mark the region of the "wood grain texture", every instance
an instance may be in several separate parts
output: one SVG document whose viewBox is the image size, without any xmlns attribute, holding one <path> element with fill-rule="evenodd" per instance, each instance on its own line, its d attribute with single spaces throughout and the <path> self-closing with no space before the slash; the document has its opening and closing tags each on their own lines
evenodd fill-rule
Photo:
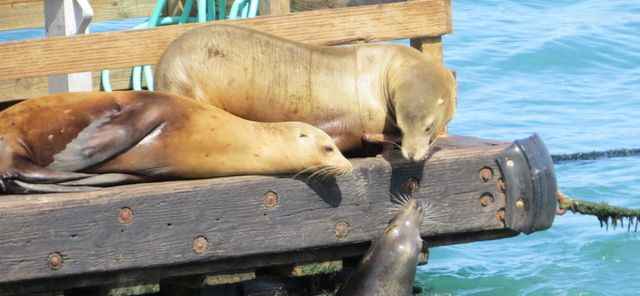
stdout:
<svg viewBox="0 0 640 296">
<path fill-rule="evenodd" d="M 0 1 L 0 30 L 9 30 L 44 27 L 44 7 L 43 0 L 12 0 L 8 1 Z M 92 0 L 91 2 L 94 12 L 94 17 L 93 22 L 98 21 L 144 17 L 149 17 L 156 2 L 155 0 Z"/>
<path fill-rule="evenodd" d="M 274 253 L 282 253 L 368 242 L 381 233 L 394 213 L 389 195 L 404 192 L 404 183 L 409 178 L 416 178 L 421 185 L 414 197 L 429 200 L 434 209 L 422 227 L 422 235 L 426 237 L 449 236 L 462 233 L 504 230 L 504 224 L 496 218 L 497 210 L 504 207 L 504 197 L 497 192 L 496 182 L 499 172 L 494 157 L 507 146 L 503 143 L 488 143 L 468 138 L 448 137 L 440 140 L 439 149 L 426 164 L 410 164 L 398 159 L 389 162 L 382 158 L 354 159 L 354 173 L 350 176 L 308 183 L 303 179 L 293 179 L 287 176 L 247 176 L 123 186 L 90 193 L 13 196 L 3 196 L 0 200 L 0 264 L 0 279 L 5 282 L 76 275 L 97 272 L 111 272 L 125 269 L 175 265 Z M 209 241 L 207 251 L 201 255 L 193 251 L 192 240 L 202 235 Z M 124 207 L 132 209 L 135 216 L 130 224 L 118 224 L 117 212 Z M 53 252 L 61 253 L 64 263 L 59 270 L 48 269 L 47 258 Z M 279 203 L 269 210 L 264 206 L 263 195 L 269 191 L 277 192 Z M 342 221 L 349 224 L 349 234 L 344 238 L 337 238 L 335 225 Z M 495 173 L 494 178 L 486 183 L 479 178 L 478 171 L 489 166 Z M 480 206 L 479 197 L 486 192 L 492 193 L 496 201 L 485 207 Z"/>
<path fill-rule="evenodd" d="M 306 11 L 322 9 L 326 9 L 365 5 L 384 4 L 389 3 L 402 2 L 407 0 L 291 0 L 290 7 L 291 5 L 291 11 L 297 12 L 300 11 Z"/>
<path fill-rule="evenodd" d="M 24 99 L 47 95 L 48 93 L 48 82 L 46 77 L 33 77 L 31 78 L 21 78 L 13 80 L 0 80 L 0 102 L 16 99 Z M 111 83 L 113 90 L 126 90 L 132 88 L 130 80 L 131 72 L 131 68 L 127 68 L 123 69 L 111 70 Z M 92 72 L 92 77 L 93 91 L 100 91 L 100 72 Z"/>
<path fill-rule="evenodd" d="M 313 44 L 335 45 L 353 43 L 359 41 L 373 42 L 385 40 L 440 36 L 450 32 L 448 7 L 445 0 L 427 0 L 423 1 L 364 6 L 335 9 L 328 13 L 321 10 L 297 13 L 281 16 L 266 16 L 250 19 L 228 20 L 219 22 L 249 27 L 278 35 L 285 38 Z M 0 80 L 4 80 L 88 71 L 123 68 L 145 64 L 154 64 L 169 43 L 187 30 L 208 24 L 187 24 L 176 26 L 167 26 L 142 30 L 101 33 L 84 36 L 58 37 L 34 40 L 0 43 Z"/>
</svg>

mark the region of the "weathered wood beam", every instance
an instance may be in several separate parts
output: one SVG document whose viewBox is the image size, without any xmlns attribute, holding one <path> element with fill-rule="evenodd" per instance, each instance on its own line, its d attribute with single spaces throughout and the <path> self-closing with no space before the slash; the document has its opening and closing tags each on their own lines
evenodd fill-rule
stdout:
<svg viewBox="0 0 640 296">
<path fill-rule="evenodd" d="M 407 1 L 405 0 L 291 0 L 290 6 L 292 11 L 296 12 L 331 8 L 337 8 L 353 6 L 357 6 L 378 4 L 382 4 L 400 2 Z"/>
<path fill-rule="evenodd" d="M 458 234 L 481 233 L 512 235 L 497 214 L 505 205 L 505 198 L 498 188 L 498 180 L 501 176 L 495 158 L 506 149 L 508 143 L 486 141 L 470 138 L 448 137 L 440 139 L 438 149 L 426 163 L 413 164 L 394 158 L 389 162 L 383 158 L 354 159 L 354 173 L 350 176 L 306 182 L 304 178 L 293 179 L 287 176 L 248 176 L 121 186 L 88 193 L 14 196 L 3 196 L 0 200 L 0 263 L 0 279 L 4 282 L 76 276 L 86 273 L 111 272 L 127 269 L 140 269 L 211 261 L 264 254 L 293 252 L 367 242 L 382 231 L 393 214 L 389 195 L 413 191 L 415 198 L 426 199 L 433 205 L 435 223 L 424 222 L 422 233 L 427 239 Z M 264 203 L 267 192 L 277 193 L 277 203 L 273 206 Z M 119 218 L 119 213 L 126 208 L 131 209 L 133 216 L 130 220 Z M 479 173 L 485 167 L 493 173 L 489 179 L 483 180 Z M 486 192 L 493 197 L 483 205 L 480 200 Z"/>
<path fill-rule="evenodd" d="M 24 99 L 47 95 L 48 93 L 48 84 L 47 77 L 32 77 L 30 78 L 23 78 L 12 80 L 0 80 L 0 102 L 17 99 Z M 132 88 L 130 79 L 131 73 L 131 68 L 127 68 L 123 69 L 116 69 L 111 71 L 111 83 L 113 90 L 126 90 Z M 101 72 L 92 72 L 92 90 L 96 91 L 100 90 Z"/>
<path fill-rule="evenodd" d="M 43 0 L 11 0 L 0 2 L 0 31 L 42 27 L 44 26 L 44 17 Z M 95 17 L 94 21 L 98 21 L 144 17 L 149 17 L 156 2 L 155 0 L 92 0 L 91 3 L 95 12 Z"/>
<path fill-rule="evenodd" d="M 332 10 L 331 14 L 319 10 L 279 16 L 267 16 L 250 19 L 228 20 L 219 22 L 249 27 L 275 34 L 285 38 L 315 44 L 335 45 L 353 43 L 359 41 L 369 42 L 430 36 L 435 37 L 451 32 L 448 8 L 444 0 L 426 0 L 421 1 L 343 8 Z M 104 69 L 123 68 L 144 64 L 154 64 L 169 43 L 185 31 L 207 24 L 188 24 L 177 26 L 167 26 L 143 30 L 102 33 L 84 36 L 56 37 L 45 39 L 0 43 L 0 80 L 61 74 L 83 71 L 95 71 Z"/>
</svg>

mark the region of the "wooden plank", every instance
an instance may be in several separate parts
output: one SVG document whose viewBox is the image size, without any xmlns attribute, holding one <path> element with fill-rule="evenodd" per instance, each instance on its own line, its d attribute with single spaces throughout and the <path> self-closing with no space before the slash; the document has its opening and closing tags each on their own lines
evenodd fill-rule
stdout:
<svg viewBox="0 0 640 296">
<path fill-rule="evenodd" d="M 442 64 L 443 62 L 443 53 L 442 46 L 441 37 L 426 37 L 422 38 L 416 38 L 410 39 L 410 45 L 415 48 L 419 50 L 430 58 Z"/>
<path fill-rule="evenodd" d="M 426 0 L 415 2 L 408 2 L 334 9 L 329 13 L 319 10 L 279 16 L 266 16 L 249 19 L 227 20 L 219 22 L 249 27 L 281 36 L 290 39 L 315 44 L 331 45 L 352 43 L 363 40 L 369 42 L 430 36 L 440 36 L 450 31 L 446 1 L 442 0 Z M 122 68 L 145 64 L 154 64 L 168 44 L 183 32 L 206 24 L 189 24 L 177 26 L 167 26 L 151 29 L 93 34 L 85 36 L 55 37 L 46 39 L 0 43 L 0 80 L 98 70 L 110 68 Z M 127 49 L 125 54 L 121 48 Z"/>
<path fill-rule="evenodd" d="M 263 16 L 270 15 L 282 15 L 290 13 L 290 4 L 289 0 L 262 0 L 259 4 L 259 15 Z"/>
<path fill-rule="evenodd" d="M 302 11 L 306 11 L 322 9 L 327 9 L 354 6 L 370 5 L 379 4 L 393 3 L 407 1 L 405 0 L 324 0 L 320 1 L 316 0 L 291 0 L 291 11 L 297 12 Z"/>
<path fill-rule="evenodd" d="M 107 286 L 118 287 L 135 286 L 141 283 L 156 283 L 160 280 L 173 277 L 183 277 L 192 275 L 217 273 L 288 264 L 292 264 L 303 261 L 314 261 L 333 260 L 337 258 L 350 258 L 358 257 L 365 253 L 371 244 L 367 242 L 323 248 L 263 255 L 257 255 L 217 260 L 195 264 L 170 265 L 138 269 L 130 269 L 104 273 L 85 273 L 69 277 L 55 278 L 43 278 L 4 284 L 0 282 L 0 295 L 22 295 L 36 292 L 62 290 L 77 287 Z M 517 235 L 517 233 L 509 230 L 498 229 L 495 230 L 436 236 L 428 238 L 429 247 L 487 240 L 493 240 Z"/>
<path fill-rule="evenodd" d="M 427 37 L 411 38 L 410 41 L 410 45 L 424 53 L 426 55 L 442 64 L 443 62 L 443 53 L 441 36 L 431 36 Z M 445 0 L 444 3 L 446 7 L 445 12 L 448 13 L 447 19 L 450 22 L 446 25 L 452 30 L 451 4 L 450 0 Z M 421 0 L 408 0 L 411 1 L 423 1 Z"/>
<path fill-rule="evenodd" d="M 393 213 L 389 195 L 406 192 L 405 184 L 412 177 L 420 184 L 413 197 L 428 200 L 433 206 L 434 224 L 427 221 L 422 226 L 422 236 L 430 237 L 462 233 L 504 230 L 504 223 L 497 218 L 496 212 L 505 206 L 504 196 L 497 191 L 497 180 L 500 176 L 495 157 L 506 148 L 506 143 L 487 142 L 457 137 L 447 137 L 440 140 L 436 151 L 426 164 L 409 163 L 393 158 L 390 163 L 383 158 L 354 159 L 353 175 L 312 182 L 301 178 L 269 176 L 248 176 L 122 186 L 89 193 L 12 196 L 4 196 L 0 201 L 0 264 L 0 281 L 9 282 L 39 278 L 55 278 L 86 273 L 110 272 L 125 269 L 175 265 L 274 253 L 291 252 L 366 242 L 382 232 Z M 134 216 L 131 224 L 118 223 L 118 212 L 124 207 L 132 209 Z M 278 204 L 266 209 L 263 196 L 270 191 L 278 194 Z M 491 168 L 495 175 L 485 183 L 478 175 L 483 167 Z M 479 203 L 480 195 L 489 192 L 495 199 L 485 207 Z M 50 256 L 61 256 L 61 265 L 48 266 Z M 336 235 L 337 225 L 346 225 L 348 232 Z M 195 248 L 194 240 L 205 240 L 204 248 Z"/>
<path fill-rule="evenodd" d="M 44 27 L 44 17 L 43 0 L 10 0 L 0 2 L 0 30 L 9 30 Z M 149 17 L 156 2 L 155 0 L 92 0 L 91 3 L 95 13 L 94 21 L 99 21 L 131 18 L 140 17 Z"/>
<path fill-rule="evenodd" d="M 47 77 L 33 77 L 31 78 L 21 78 L 13 80 L 0 80 L 0 102 L 2 102 L 17 99 L 24 99 L 47 95 L 48 94 Z M 131 72 L 131 68 L 124 69 L 111 70 L 111 85 L 114 90 L 126 90 L 132 88 L 130 80 Z M 92 90 L 96 91 L 100 91 L 100 72 L 92 72 Z"/>
</svg>

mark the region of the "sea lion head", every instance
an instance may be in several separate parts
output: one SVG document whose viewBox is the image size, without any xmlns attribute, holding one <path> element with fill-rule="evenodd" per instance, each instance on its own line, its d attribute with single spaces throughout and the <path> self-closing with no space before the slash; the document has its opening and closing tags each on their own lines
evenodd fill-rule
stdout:
<svg viewBox="0 0 640 296">
<path fill-rule="evenodd" d="M 333 176 L 346 175 L 351 173 L 353 169 L 351 162 L 344 157 L 328 134 L 321 130 L 308 124 L 300 122 L 290 122 L 287 130 L 288 136 L 294 139 L 296 147 L 290 147 L 289 151 L 282 151 L 282 153 L 288 153 L 290 158 L 295 158 L 297 163 L 303 164 L 305 166 L 298 169 L 299 173 L 310 173 L 314 176 Z"/>
<path fill-rule="evenodd" d="M 401 151 L 404 158 L 413 161 L 420 161 L 425 159 L 438 136 L 453 116 L 455 109 L 455 101 L 456 97 L 455 82 L 453 75 L 450 71 L 440 65 L 434 63 L 426 64 L 421 63 L 408 68 L 405 79 L 398 83 L 394 99 L 395 107 L 396 123 L 402 134 L 402 146 Z"/>
<path fill-rule="evenodd" d="M 413 199 L 408 199 L 400 208 L 396 215 L 389 223 L 384 232 L 384 237 L 388 237 L 399 244 L 398 248 L 402 253 L 413 254 L 418 254 L 422 247 L 422 241 L 419 229 L 425 214 L 425 209 L 423 205 L 420 201 Z"/>
</svg>

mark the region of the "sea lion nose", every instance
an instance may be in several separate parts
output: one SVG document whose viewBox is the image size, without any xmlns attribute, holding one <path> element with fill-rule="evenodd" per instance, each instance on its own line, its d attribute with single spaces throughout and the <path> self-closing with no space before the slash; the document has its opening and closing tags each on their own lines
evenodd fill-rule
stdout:
<svg viewBox="0 0 640 296">
<path fill-rule="evenodd" d="M 415 152 L 408 152 L 407 155 L 409 159 L 413 159 L 415 155 Z"/>
</svg>

